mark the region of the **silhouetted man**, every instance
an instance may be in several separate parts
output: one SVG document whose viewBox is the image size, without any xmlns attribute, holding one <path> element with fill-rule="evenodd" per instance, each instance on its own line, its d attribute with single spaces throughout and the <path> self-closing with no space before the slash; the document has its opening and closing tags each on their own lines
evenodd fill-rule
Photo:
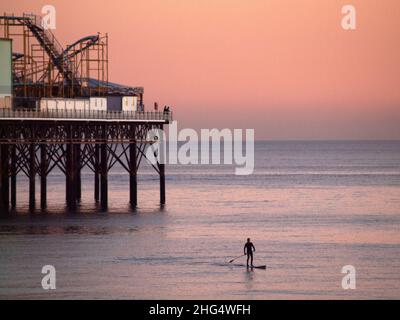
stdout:
<svg viewBox="0 0 400 320">
<path fill-rule="evenodd" d="M 250 239 L 251 238 L 248 238 L 246 244 L 244 246 L 244 254 L 245 256 L 247 252 L 247 267 L 249 267 L 249 261 L 251 258 L 251 265 L 253 268 L 253 251 L 255 252 L 256 250 L 253 244 Z"/>
</svg>

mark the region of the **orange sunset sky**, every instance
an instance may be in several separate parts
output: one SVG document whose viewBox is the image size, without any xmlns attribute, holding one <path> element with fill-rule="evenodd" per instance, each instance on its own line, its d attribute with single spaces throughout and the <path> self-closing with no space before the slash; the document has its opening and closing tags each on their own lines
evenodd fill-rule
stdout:
<svg viewBox="0 0 400 320">
<path fill-rule="evenodd" d="M 1 0 L 0 11 L 10 13 L 33 12 L 39 14 L 43 5 L 50 4 L 55 6 L 57 11 L 57 28 L 54 32 L 62 44 L 66 45 L 81 37 L 99 32 L 108 33 L 110 37 L 110 81 L 145 87 L 145 101 L 147 108 L 152 108 L 154 101 L 172 106 L 180 127 L 205 128 L 255 128 L 257 139 L 400 139 L 400 1 L 396 0 L 204 0 L 69 0 L 17 0 Z M 341 28 L 342 5 L 353 4 L 357 10 L 357 30 L 347 32 Z"/>
</svg>

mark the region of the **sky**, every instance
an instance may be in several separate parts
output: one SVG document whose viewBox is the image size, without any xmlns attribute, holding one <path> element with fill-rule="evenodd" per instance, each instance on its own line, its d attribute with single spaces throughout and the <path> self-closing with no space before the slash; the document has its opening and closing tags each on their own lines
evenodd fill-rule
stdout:
<svg viewBox="0 0 400 320">
<path fill-rule="evenodd" d="M 31 12 L 39 14 L 44 5 L 55 5 L 57 16 L 57 28 L 54 33 L 62 44 L 69 44 L 82 37 L 100 32 L 109 34 L 109 81 L 135 86 L 144 86 L 146 107 L 151 108 L 156 100 L 161 106 L 171 105 L 179 128 L 232 128 L 255 129 L 257 139 L 268 140 L 289 139 L 400 139 L 400 0 L 193 0 L 83 0 L 77 1 L 45 0 L 1 0 L 0 12 L 14 13 Z M 343 5 L 352 4 L 356 10 L 356 30 L 344 30 L 341 25 Z"/>
</svg>

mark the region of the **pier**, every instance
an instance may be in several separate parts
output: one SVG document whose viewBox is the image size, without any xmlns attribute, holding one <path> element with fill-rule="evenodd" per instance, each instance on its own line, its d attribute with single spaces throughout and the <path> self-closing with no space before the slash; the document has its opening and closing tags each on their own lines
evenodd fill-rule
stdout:
<svg viewBox="0 0 400 320">
<path fill-rule="evenodd" d="M 167 108 L 162 112 L 158 112 L 158 104 L 154 111 L 146 110 L 144 103 L 144 87 L 117 84 L 109 81 L 108 72 L 109 66 L 108 35 L 99 33 L 86 35 L 63 47 L 41 17 L 31 13 L 17 15 L 4 13 L 0 18 L 0 30 L 1 60 L 8 69 L 2 73 L 0 89 L 0 213 L 16 210 L 18 200 L 17 189 L 18 176 L 25 175 L 29 182 L 29 209 L 33 211 L 39 206 L 36 196 L 36 181 L 40 178 L 40 208 L 45 210 L 50 199 L 47 195 L 48 187 L 48 177 L 55 169 L 59 169 L 65 176 L 65 197 L 68 210 L 75 211 L 85 190 L 82 185 L 81 172 L 86 167 L 93 173 L 94 193 L 94 201 L 98 202 L 103 210 L 108 210 L 108 173 L 118 163 L 129 175 L 129 202 L 134 209 L 138 203 L 138 181 L 137 176 L 140 165 L 146 156 L 146 149 L 156 142 L 148 134 L 151 130 L 162 129 L 172 121 L 172 113 Z M 165 164 L 151 164 L 160 178 L 160 205 L 166 204 L 165 183 Z"/>
<path fill-rule="evenodd" d="M 72 211 L 76 210 L 83 191 L 80 174 L 82 169 L 87 166 L 93 174 L 94 192 L 93 199 L 101 204 L 101 210 L 107 210 L 108 204 L 108 172 L 117 162 L 129 175 L 129 201 L 133 209 L 137 207 L 138 201 L 138 195 L 137 175 L 141 163 L 146 156 L 145 152 L 147 147 L 157 141 L 148 137 L 148 131 L 156 129 L 161 129 L 172 120 L 172 113 L 151 112 L 119 114 L 101 113 L 95 114 L 75 113 L 64 114 L 64 119 L 59 115 L 28 111 L 15 112 L 7 110 L 0 110 L 0 194 L 2 195 L 0 203 L 0 212 L 15 210 L 17 203 L 17 183 L 19 175 L 26 175 L 29 180 L 29 207 L 32 211 L 36 209 L 35 189 L 36 179 L 40 179 L 40 206 L 42 210 L 46 209 L 48 200 L 47 193 L 48 188 L 47 177 L 56 168 L 60 169 L 65 175 L 66 187 L 66 202 L 68 209 Z M 165 185 L 165 165 L 158 163 L 154 167 L 160 179 L 160 204 L 164 206 L 166 202 Z"/>
</svg>

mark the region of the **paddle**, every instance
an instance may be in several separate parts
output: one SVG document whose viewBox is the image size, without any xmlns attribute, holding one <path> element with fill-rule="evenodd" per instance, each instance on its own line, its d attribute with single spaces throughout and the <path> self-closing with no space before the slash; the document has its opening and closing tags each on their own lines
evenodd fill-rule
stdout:
<svg viewBox="0 0 400 320">
<path fill-rule="evenodd" d="M 245 254 L 240 256 L 236 258 L 235 258 L 228 262 L 231 263 L 240 258 L 244 256 L 245 256 Z"/>
</svg>

